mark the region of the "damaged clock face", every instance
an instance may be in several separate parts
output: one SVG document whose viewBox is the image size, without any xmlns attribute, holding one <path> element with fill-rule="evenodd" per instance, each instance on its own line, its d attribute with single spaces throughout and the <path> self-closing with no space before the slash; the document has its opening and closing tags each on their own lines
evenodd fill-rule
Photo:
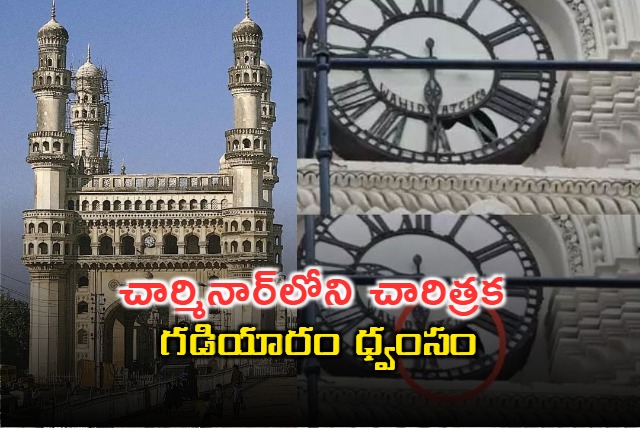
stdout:
<svg viewBox="0 0 640 428">
<path fill-rule="evenodd" d="M 536 261 L 529 247 L 510 224 L 501 217 L 437 215 L 387 215 L 328 217 L 317 222 L 315 230 L 315 265 L 321 267 L 324 274 L 363 275 L 391 278 L 398 275 L 461 277 L 471 273 L 484 277 L 499 273 L 515 277 L 541 276 Z M 425 330 L 431 327 L 444 326 L 449 333 L 476 334 L 478 353 L 472 357 L 419 357 L 402 360 L 412 377 L 420 379 L 479 379 L 491 372 L 498 355 L 498 332 L 489 312 L 483 311 L 475 318 L 465 321 L 454 320 L 448 317 L 444 310 L 431 310 L 417 305 L 405 322 L 404 328 L 408 330 Z M 373 365 L 354 353 L 355 338 L 359 330 L 366 330 L 372 326 L 385 327 L 385 340 L 392 344 L 395 326 L 403 308 L 383 309 L 374 306 L 364 287 L 358 287 L 353 306 L 346 308 L 321 310 L 317 321 L 320 328 L 341 334 L 343 356 L 333 359 L 322 359 L 325 369 L 334 374 L 352 376 L 373 376 Z M 508 345 L 507 359 L 501 375 L 508 376 L 523 366 L 535 336 L 542 297 L 542 289 L 530 287 L 509 289 L 507 285 L 507 305 L 497 310 L 505 327 Z M 305 254 L 302 248 L 299 253 L 299 260 L 304 261 Z M 376 372 L 374 376 L 381 376 L 383 372 Z"/>
<path fill-rule="evenodd" d="M 555 77 L 554 72 L 526 71 L 394 69 L 337 70 L 329 72 L 330 106 L 335 151 L 346 159 L 378 159 L 438 163 L 522 163 L 537 149 L 549 116 Z M 479 60 L 553 60 L 550 46 L 540 28 L 523 8 L 511 0 L 334 0 L 328 4 L 328 47 L 333 57 L 413 59 L 417 58 Z M 317 47 L 313 32 L 310 38 L 311 50 Z"/>
</svg>

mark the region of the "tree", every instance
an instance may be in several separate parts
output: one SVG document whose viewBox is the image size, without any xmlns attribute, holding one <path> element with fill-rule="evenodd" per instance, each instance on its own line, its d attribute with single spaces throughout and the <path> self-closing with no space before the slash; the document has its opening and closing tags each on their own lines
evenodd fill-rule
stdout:
<svg viewBox="0 0 640 428">
<path fill-rule="evenodd" d="M 0 292 L 0 364 L 15 365 L 19 369 L 28 370 L 28 365 L 29 335 L 30 321 L 29 308 L 27 303 L 16 299 L 7 294 Z"/>
</svg>

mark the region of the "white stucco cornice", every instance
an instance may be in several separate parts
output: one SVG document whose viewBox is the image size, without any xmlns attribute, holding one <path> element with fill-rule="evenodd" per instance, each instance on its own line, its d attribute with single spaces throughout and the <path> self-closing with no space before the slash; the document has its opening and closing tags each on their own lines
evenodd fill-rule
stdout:
<svg viewBox="0 0 640 428">
<path fill-rule="evenodd" d="M 523 215 L 558 214 L 563 215 L 640 214 L 640 170 L 584 168 L 565 168 L 551 167 L 540 169 L 512 165 L 433 165 L 398 163 L 340 161 L 331 165 L 331 186 L 332 214 L 361 214 L 399 211 L 421 213 L 434 213 L 449 212 L 463 214 L 518 214 Z M 319 214 L 319 191 L 318 166 L 316 160 L 298 160 L 298 214 Z"/>
</svg>

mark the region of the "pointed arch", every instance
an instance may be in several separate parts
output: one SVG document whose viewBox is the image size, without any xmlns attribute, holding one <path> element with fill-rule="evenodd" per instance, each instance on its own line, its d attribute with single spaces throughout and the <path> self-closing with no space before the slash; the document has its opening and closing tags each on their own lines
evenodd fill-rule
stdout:
<svg viewBox="0 0 640 428">
<path fill-rule="evenodd" d="M 177 237 L 172 234 L 168 234 L 163 237 L 163 254 L 178 254 Z"/>
<path fill-rule="evenodd" d="M 135 255 L 135 240 L 132 236 L 126 235 L 121 238 L 121 249 L 120 253 L 123 255 Z"/>
<path fill-rule="evenodd" d="M 106 235 L 103 235 L 99 240 L 98 254 L 101 255 L 114 255 L 113 240 L 110 236 Z"/>
<path fill-rule="evenodd" d="M 92 253 L 91 240 L 89 236 L 87 235 L 82 235 L 80 236 L 79 236 L 77 241 L 78 249 L 78 254 L 81 255 L 91 255 Z"/>
<path fill-rule="evenodd" d="M 218 235 L 212 233 L 212 234 L 208 235 L 207 238 L 207 254 L 217 254 L 221 253 L 220 238 Z"/>
<path fill-rule="evenodd" d="M 185 253 L 188 254 L 200 254 L 199 237 L 193 234 L 192 234 L 185 237 Z"/>
</svg>

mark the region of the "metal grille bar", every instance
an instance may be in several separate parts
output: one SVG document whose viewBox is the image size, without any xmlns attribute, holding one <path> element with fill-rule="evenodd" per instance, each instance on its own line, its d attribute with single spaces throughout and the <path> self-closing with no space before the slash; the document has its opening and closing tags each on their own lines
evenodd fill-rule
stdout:
<svg viewBox="0 0 640 428">
<path fill-rule="evenodd" d="M 640 276 L 630 278 L 574 277 L 553 277 L 549 278 L 543 277 L 506 277 L 505 282 L 507 288 L 532 287 L 576 288 L 613 288 L 617 289 L 626 288 L 640 288 Z M 377 281 L 385 279 L 404 280 L 419 282 L 424 280 L 425 276 L 390 276 L 386 278 L 375 276 L 354 275 L 348 276 L 355 286 L 371 285 Z M 448 282 L 459 278 L 442 277 L 442 279 Z"/>
<path fill-rule="evenodd" d="M 529 71 L 594 71 L 617 72 L 640 72 L 640 62 L 624 61 L 594 61 L 552 60 L 524 61 L 512 60 L 472 60 L 450 59 L 404 59 L 382 58 L 356 58 L 338 57 L 329 59 L 329 68 L 347 70 L 372 69 L 423 69 L 474 70 Z M 317 68 L 317 61 L 312 58 L 298 58 L 298 68 Z"/>
</svg>

